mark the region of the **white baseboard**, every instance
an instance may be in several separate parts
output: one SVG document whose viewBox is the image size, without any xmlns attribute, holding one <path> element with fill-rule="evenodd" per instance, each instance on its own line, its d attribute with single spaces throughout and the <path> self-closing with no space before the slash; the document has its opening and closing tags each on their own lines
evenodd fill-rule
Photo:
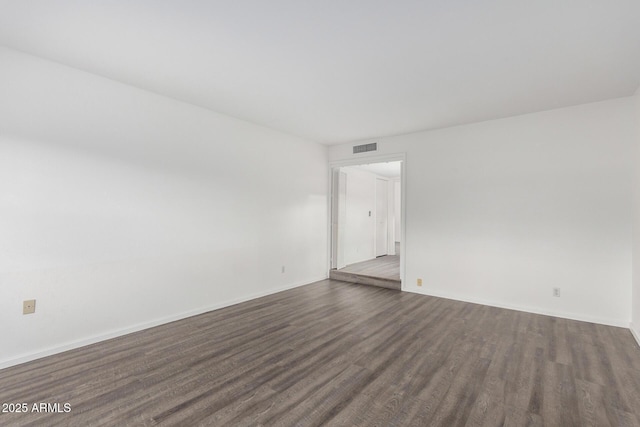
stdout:
<svg viewBox="0 0 640 427">
<path fill-rule="evenodd" d="M 633 323 L 629 323 L 629 328 L 639 347 L 640 347 L 640 328 L 636 327 Z"/>
<path fill-rule="evenodd" d="M 138 324 L 128 327 L 119 329 L 105 333 L 92 336 L 45 349 L 40 351 L 24 354 L 14 358 L 0 360 L 0 369 L 6 368 L 74 349 L 139 331 L 201 314 L 258 298 L 302 286 L 319 281 L 327 279 L 325 275 L 270 290 L 249 295 L 244 297 L 226 301 L 210 306 L 168 316 L 148 322 Z"/>
<path fill-rule="evenodd" d="M 627 321 L 589 316 L 574 313 L 560 312 L 549 310 L 542 310 L 537 308 L 524 306 L 498 303 L 493 301 L 443 293 L 433 292 L 426 292 L 409 289 L 403 289 L 403 291 L 411 292 L 423 295 L 427 295 L 442 298 L 484 305 L 501 308 L 537 314 L 567 319 L 600 324 L 618 327 L 629 328 L 629 323 Z"/>
</svg>

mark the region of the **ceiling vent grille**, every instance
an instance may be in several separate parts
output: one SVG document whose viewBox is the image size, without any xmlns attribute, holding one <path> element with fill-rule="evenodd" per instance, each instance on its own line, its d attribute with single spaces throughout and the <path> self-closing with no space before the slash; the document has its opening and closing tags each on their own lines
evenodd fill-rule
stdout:
<svg viewBox="0 0 640 427">
<path fill-rule="evenodd" d="M 377 151 L 377 143 L 368 143 L 370 144 L 366 144 L 355 146 L 353 146 L 353 154 L 368 152 L 373 151 Z"/>
</svg>

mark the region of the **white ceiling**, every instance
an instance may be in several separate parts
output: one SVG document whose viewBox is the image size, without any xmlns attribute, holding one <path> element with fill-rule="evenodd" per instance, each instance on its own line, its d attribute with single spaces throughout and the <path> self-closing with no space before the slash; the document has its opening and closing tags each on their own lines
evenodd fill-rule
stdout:
<svg viewBox="0 0 640 427">
<path fill-rule="evenodd" d="M 640 84 L 640 0 L 430 0 L 322 0 L 310 1 L 288 0 L 119 0 L 107 1 L 77 0 L 0 0 L 0 44 L 236 117 L 324 143 L 330 144 L 456 125 L 632 95 Z"/>
</svg>

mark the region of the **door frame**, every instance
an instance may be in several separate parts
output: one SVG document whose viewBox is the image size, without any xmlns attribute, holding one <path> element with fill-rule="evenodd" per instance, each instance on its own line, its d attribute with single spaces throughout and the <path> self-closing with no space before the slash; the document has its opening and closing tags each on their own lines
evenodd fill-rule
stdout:
<svg viewBox="0 0 640 427">
<path fill-rule="evenodd" d="M 340 233 L 340 221 L 346 221 L 346 217 L 343 218 L 343 208 L 346 214 L 346 206 L 340 206 L 342 185 L 344 185 L 345 194 L 342 203 L 346 205 L 346 196 L 347 174 L 338 168 L 334 168 L 332 171 L 331 196 L 331 202 L 330 225 L 331 229 L 330 248 L 330 269 L 339 269 L 345 267 L 343 246 L 339 243 L 344 240 L 344 229 Z M 339 249 L 343 252 L 341 256 L 338 256 L 340 253 Z"/>
<path fill-rule="evenodd" d="M 389 255 L 390 239 L 389 203 L 390 197 L 389 184 L 390 180 L 389 178 L 376 176 L 375 211 L 374 218 L 375 222 L 374 245 L 374 253 L 375 257 Z M 385 242 L 384 248 L 382 251 L 378 244 L 379 237 L 379 223 L 378 225 L 379 217 L 379 195 L 378 181 L 382 181 L 385 190 L 384 209 L 387 219 L 383 237 Z M 383 254 L 379 255 L 380 252 L 384 252 Z"/>
<path fill-rule="evenodd" d="M 405 290 L 406 238 L 406 173 L 407 167 L 406 152 L 383 155 L 363 155 L 353 156 L 355 158 L 330 161 L 328 165 L 327 176 L 328 187 L 329 191 L 327 195 L 327 211 L 328 215 L 327 226 L 327 264 L 327 278 L 329 274 L 332 264 L 332 250 L 333 246 L 332 237 L 332 233 L 333 189 L 332 181 L 333 175 L 333 170 L 340 167 L 355 166 L 372 163 L 378 163 L 396 161 L 401 161 L 401 175 L 400 180 L 401 192 L 401 231 L 400 254 L 400 268 L 401 290 Z"/>
</svg>

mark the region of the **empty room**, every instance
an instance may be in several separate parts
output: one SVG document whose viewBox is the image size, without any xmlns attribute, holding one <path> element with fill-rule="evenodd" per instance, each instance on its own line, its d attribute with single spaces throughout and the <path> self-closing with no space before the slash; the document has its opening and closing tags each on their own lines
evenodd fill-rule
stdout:
<svg viewBox="0 0 640 427">
<path fill-rule="evenodd" d="M 0 426 L 640 426 L 640 2 L 635 0 L 447 1 L 156 1 L 0 0 Z"/>
</svg>

